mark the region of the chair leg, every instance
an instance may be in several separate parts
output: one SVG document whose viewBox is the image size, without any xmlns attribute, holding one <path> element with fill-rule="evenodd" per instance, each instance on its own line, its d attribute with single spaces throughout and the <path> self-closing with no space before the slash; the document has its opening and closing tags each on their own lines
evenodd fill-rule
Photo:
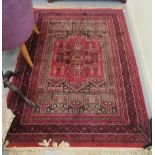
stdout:
<svg viewBox="0 0 155 155">
<path fill-rule="evenodd" d="M 33 67 L 33 64 L 29 55 L 29 53 L 27 49 L 25 44 L 23 43 L 24 44 L 20 44 L 20 48 L 22 53 L 28 64 L 32 67 Z"/>
<path fill-rule="evenodd" d="M 39 35 L 40 33 L 40 32 L 35 24 L 34 28 L 34 32 Z"/>
</svg>

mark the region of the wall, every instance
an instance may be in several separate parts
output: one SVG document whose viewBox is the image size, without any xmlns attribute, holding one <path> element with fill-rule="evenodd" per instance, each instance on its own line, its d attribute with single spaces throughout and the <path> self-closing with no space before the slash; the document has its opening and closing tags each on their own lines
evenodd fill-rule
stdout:
<svg viewBox="0 0 155 155">
<path fill-rule="evenodd" d="M 152 92 L 152 48 L 152 1 L 150 0 L 127 0 L 127 3 L 126 8 L 128 13 L 130 24 L 131 25 L 136 45 L 137 49 L 137 52 L 135 53 L 137 61 L 139 61 L 138 66 L 140 70 L 140 72 L 141 80 L 144 81 L 143 89 L 147 92 L 150 104 L 151 104 Z"/>
</svg>

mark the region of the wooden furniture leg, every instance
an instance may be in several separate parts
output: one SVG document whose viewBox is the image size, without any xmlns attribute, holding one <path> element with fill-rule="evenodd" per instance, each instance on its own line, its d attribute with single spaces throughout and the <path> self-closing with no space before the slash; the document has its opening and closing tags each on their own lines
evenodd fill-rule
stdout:
<svg viewBox="0 0 155 155">
<path fill-rule="evenodd" d="M 34 32 L 39 35 L 40 33 L 36 25 L 34 27 Z"/>
<path fill-rule="evenodd" d="M 29 53 L 26 47 L 25 43 L 21 43 L 23 44 L 19 44 L 21 45 L 19 46 L 23 55 L 27 62 L 32 68 L 33 66 L 33 64 L 31 58 L 30 59 Z M 40 32 L 35 24 L 33 31 L 34 30 L 35 33 L 39 35 L 40 33 Z"/>
<path fill-rule="evenodd" d="M 127 0 L 121 0 L 121 3 L 126 3 Z"/>
<path fill-rule="evenodd" d="M 53 0 L 48 0 L 48 2 L 53 2 Z"/>
<path fill-rule="evenodd" d="M 20 48 L 22 53 L 28 64 L 32 67 L 33 67 L 33 64 L 29 55 L 29 53 L 27 49 L 25 44 L 23 43 L 24 44 L 20 44 Z"/>
</svg>

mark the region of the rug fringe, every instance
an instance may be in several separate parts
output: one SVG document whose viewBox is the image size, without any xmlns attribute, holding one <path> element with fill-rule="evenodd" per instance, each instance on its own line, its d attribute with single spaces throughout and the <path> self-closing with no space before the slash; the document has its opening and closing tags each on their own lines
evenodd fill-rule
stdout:
<svg viewBox="0 0 155 155">
<path fill-rule="evenodd" d="M 2 114 L 3 118 L 2 127 L 2 136 L 3 134 L 2 139 L 3 144 L 5 140 L 5 138 L 6 136 L 8 131 L 15 116 L 10 109 L 7 108 L 7 104 L 6 99 L 4 92 L 3 91 L 2 98 Z"/>
<path fill-rule="evenodd" d="M 5 148 L 4 153 L 5 151 L 7 155 L 44 155 L 48 154 L 55 155 L 151 155 L 152 153 L 153 152 L 149 150 L 145 150 L 141 148 L 90 148 L 86 147 L 82 148 L 63 148 L 41 148 L 37 147 L 33 148 L 19 148 L 13 147 L 15 148 Z"/>
<path fill-rule="evenodd" d="M 124 5 L 116 6 L 111 6 L 103 8 L 101 8 L 94 6 L 90 7 L 76 6 L 77 7 L 66 5 L 68 6 L 62 6 L 64 7 L 60 6 L 49 6 L 48 8 L 48 6 L 45 8 L 42 7 L 42 8 L 36 6 L 34 9 L 121 9 L 125 10 L 126 9 L 126 5 L 122 4 Z"/>
</svg>

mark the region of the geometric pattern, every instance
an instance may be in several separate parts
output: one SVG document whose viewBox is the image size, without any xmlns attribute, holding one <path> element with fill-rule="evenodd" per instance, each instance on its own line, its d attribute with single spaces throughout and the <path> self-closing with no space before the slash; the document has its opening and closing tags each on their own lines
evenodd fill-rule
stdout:
<svg viewBox="0 0 155 155">
<path fill-rule="evenodd" d="M 71 146 L 123 146 L 140 147 L 147 143 L 150 135 L 149 128 L 149 123 L 147 113 L 138 71 L 124 15 L 122 9 L 67 9 L 63 10 L 55 9 L 40 10 L 36 8 L 35 13 L 35 19 L 41 33 L 37 36 L 34 32 L 26 43 L 35 67 L 31 69 L 26 63 L 20 54 L 16 66 L 20 70 L 21 74 L 17 77 L 13 77 L 13 82 L 20 88 L 25 95 L 38 105 L 38 108 L 33 108 L 28 105 L 19 97 L 15 94 L 9 92 L 8 99 L 8 107 L 13 111 L 16 116 L 5 139 L 10 141 L 10 146 L 38 146 L 38 142 L 40 142 L 44 139 L 50 139 L 57 142 L 65 141 L 69 142 Z"/>
</svg>

